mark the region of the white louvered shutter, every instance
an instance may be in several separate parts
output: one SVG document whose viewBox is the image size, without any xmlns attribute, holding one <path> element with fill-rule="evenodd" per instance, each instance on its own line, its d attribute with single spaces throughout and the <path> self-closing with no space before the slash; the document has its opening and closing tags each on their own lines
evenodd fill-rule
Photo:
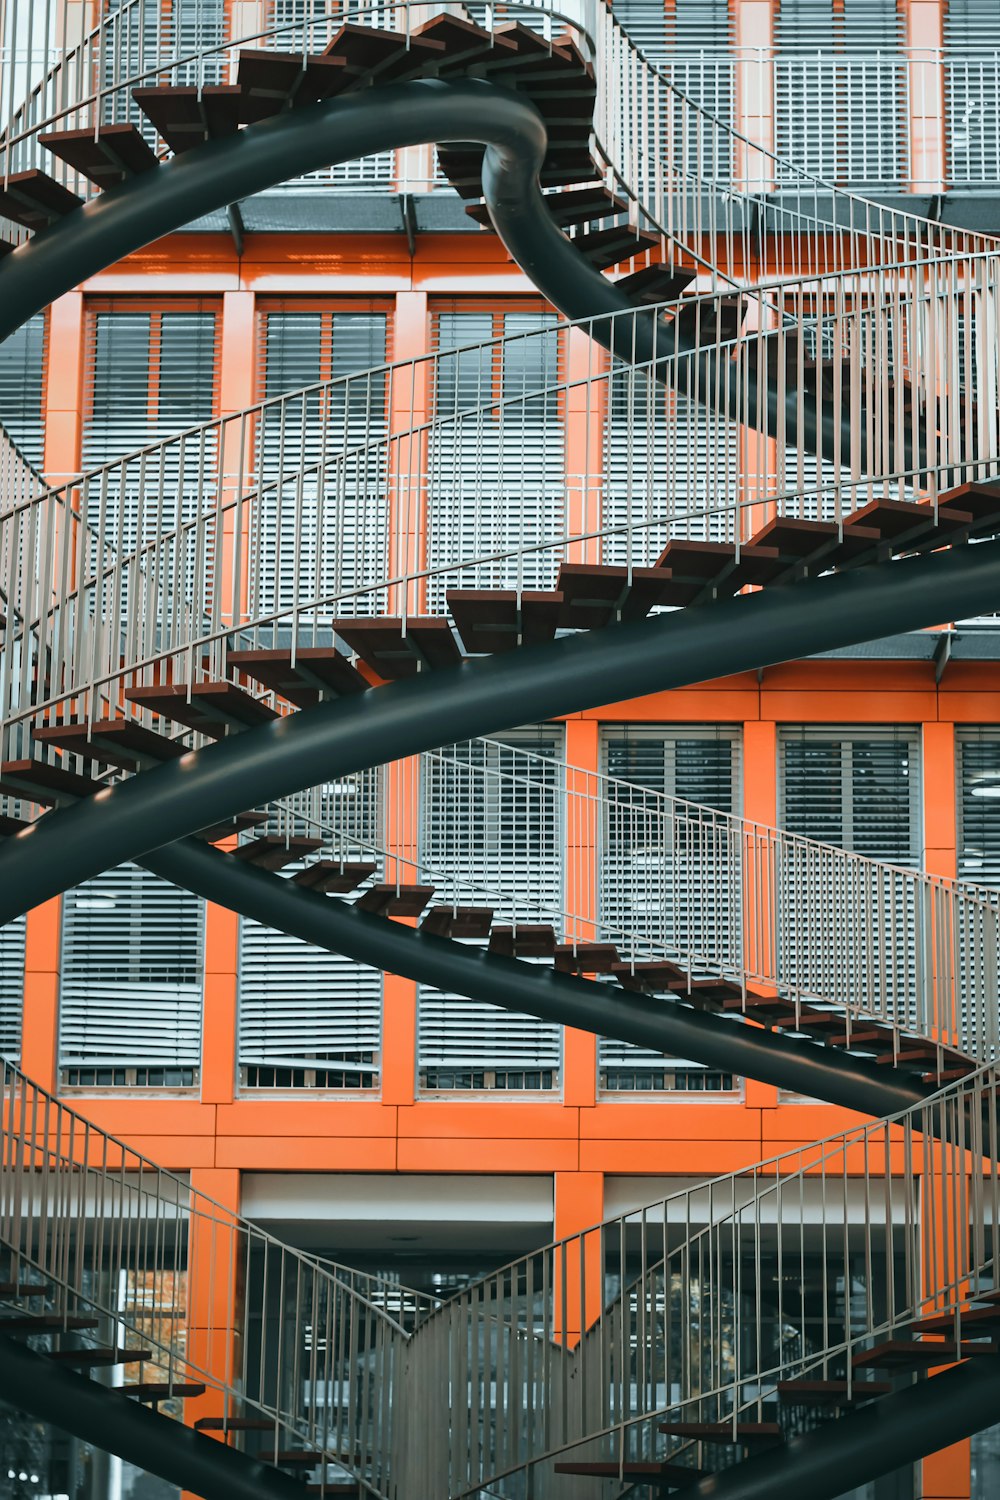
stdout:
<svg viewBox="0 0 1000 1500">
<path fill-rule="evenodd" d="M 959 728 L 957 735 L 959 791 L 958 875 L 963 879 L 979 884 L 1000 885 L 1000 728 L 993 726 Z"/>
<path fill-rule="evenodd" d="M 65 894 L 63 903 L 59 1043 L 60 1067 L 64 1083 L 85 1086 L 191 1086 L 197 1081 L 201 1050 L 204 905 L 200 899 L 131 864 L 109 870 Z"/>
<path fill-rule="evenodd" d="M 561 727 L 546 726 L 515 731 L 490 741 L 472 740 L 423 759 L 421 844 L 426 880 L 460 871 L 465 884 L 447 883 L 448 902 L 494 907 L 497 923 L 511 922 L 516 911 L 522 921 L 551 921 L 560 939 L 559 916 L 562 904 L 563 790 L 558 759 L 563 741 Z M 561 1029 L 532 1017 L 421 985 L 419 989 L 418 1061 L 421 1085 L 426 1090 L 551 1089 L 558 1086 L 561 1045 Z M 484 887 L 513 892 L 515 900 L 501 907 L 484 894 Z M 517 752 L 532 751 L 530 759 Z"/>
<path fill-rule="evenodd" d="M 22 916 L 0 927 L 0 1058 L 17 1063 L 20 1055 L 22 1015 L 24 988 L 25 945 L 26 918 Z"/>
<path fill-rule="evenodd" d="M 170 83 L 192 86 L 227 82 L 228 65 L 226 53 L 219 48 L 225 36 L 225 0 L 104 0 L 105 42 L 102 54 L 104 96 L 102 108 L 106 120 L 129 120 L 139 128 L 150 145 L 157 146 L 157 135 L 147 118 L 131 98 L 130 80 L 140 79 L 139 87 L 153 86 L 157 81 L 155 71 L 159 65 L 177 63 L 170 71 Z M 182 65 L 179 59 L 192 59 Z"/>
<path fill-rule="evenodd" d="M 430 436 L 427 531 L 428 565 L 431 569 L 561 538 L 565 527 L 565 438 L 560 395 L 550 388 L 560 379 L 563 342 L 556 315 L 540 311 L 495 313 L 439 310 L 432 325 L 435 350 L 457 349 L 439 360 L 434 398 L 435 423 Z M 430 577 L 427 601 L 432 612 L 442 612 L 448 587 L 537 589 L 553 586 L 559 557 L 551 550 L 520 557 L 507 557 Z M 475 347 L 502 334 L 529 334 L 505 346 Z"/>
<path fill-rule="evenodd" d="M 195 306 L 146 310 L 121 306 L 90 309 L 87 328 L 86 402 L 81 463 L 85 471 L 115 460 L 145 446 L 210 420 L 215 415 L 218 384 L 219 345 L 216 308 L 199 302 Z M 211 512 L 217 464 L 217 438 L 213 429 L 204 438 L 170 446 L 122 469 L 110 469 L 105 481 L 96 481 L 88 488 L 86 520 L 95 536 L 102 524 L 109 547 L 130 552 L 182 528 L 174 540 L 161 545 L 154 560 L 161 576 L 182 579 L 185 597 L 201 610 L 211 590 L 210 527 L 184 527 L 184 523 Z M 122 597 L 119 608 L 127 616 L 128 599 Z"/>
<path fill-rule="evenodd" d="M 945 54 L 946 133 L 949 181 L 954 186 L 995 184 L 1000 174 L 1000 9 L 994 0 L 947 0 L 943 26 Z"/>
<path fill-rule="evenodd" d="M 668 950 L 691 972 L 732 972 L 739 967 L 741 918 L 739 847 L 726 825 L 695 812 L 676 820 L 670 842 L 665 842 L 660 796 L 676 797 L 727 814 L 739 806 L 740 743 L 738 730 L 727 726 L 606 726 L 601 737 L 602 771 L 632 786 L 609 787 L 608 808 L 600 830 L 599 907 L 601 936 L 620 945 L 625 936 L 655 940 L 657 953 Z M 732 1088 L 731 1076 L 614 1039 L 602 1038 L 599 1044 L 600 1085 L 605 1092 Z"/>
<path fill-rule="evenodd" d="M 778 870 L 779 978 L 810 993 L 857 1004 L 886 1005 L 901 1021 L 914 1018 L 918 936 L 912 884 L 902 871 L 919 866 L 920 816 L 919 738 L 914 727 L 811 727 L 782 729 L 780 736 L 780 815 L 782 827 L 813 840 L 901 868 L 900 873 L 885 872 L 878 879 L 838 857 L 788 844 Z"/>
<path fill-rule="evenodd" d="M 0 344 L 0 421 L 28 461 L 37 468 L 42 468 L 44 453 L 44 413 L 43 388 L 46 360 L 47 332 L 47 315 L 40 312 Z M 4 500 L 0 497 L 0 511 Z"/>
<path fill-rule="evenodd" d="M 238 983 L 238 1063 L 244 1088 L 369 1090 L 379 1086 L 383 988 L 381 972 L 243 917 L 240 921 Z M 334 858 L 378 864 L 371 850 L 382 842 L 383 803 L 379 770 L 368 770 L 323 787 L 319 822 L 336 830 Z M 289 878 L 301 865 L 286 865 L 284 875 Z M 316 828 L 303 826 L 293 831 L 314 835 Z"/>
<path fill-rule="evenodd" d="M 253 548 L 250 581 L 252 607 L 259 612 L 288 608 L 295 602 L 323 601 L 316 616 L 326 620 L 341 614 L 376 612 L 381 596 L 376 592 L 337 602 L 337 595 L 385 579 L 387 567 L 386 441 L 386 392 L 387 318 L 383 312 L 310 309 L 285 306 L 269 309 L 261 317 L 261 383 L 266 399 L 324 381 L 357 376 L 326 391 L 314 390 L 264 412 L 258 436 L 259 465 L 265 487 L 264 499 L 252 508 Z"/>
<path fill-rule="evenodd" d="M 777 155 L 816 177 L 860 188 L 871 186 L 897 187 L 906 175 L 904 122 L 906 77 L 902 61 L 905 22 L 895 0 L 844 0 L 843 8 L 835 8 L 832 0 L 780 0 L 775 26 L 775 115 Z"/>
<path fill-rule="evenodd" d="M 640 369 L 621 367 L 611 373 L 605 441 L 605 526 L 634 525 L 632 533 L 614 532 L 604 540 L 605 562 L 654 566 L 670 536 L 723 541 L 733 539 L 735 509 L 739 486 L 739 430 L 735 423 L 709 412 L 702 404 L 675 394 Z"/>
</svg>

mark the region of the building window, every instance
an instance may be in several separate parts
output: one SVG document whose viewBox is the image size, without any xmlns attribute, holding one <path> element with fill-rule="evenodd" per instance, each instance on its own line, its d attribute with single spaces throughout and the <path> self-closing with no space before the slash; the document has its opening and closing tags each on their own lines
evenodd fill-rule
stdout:
<svg viewBox="0 0 1000 1500">
<path fill-rule="evenodd" d="M 1000 726 L 960 728 L 957 735 L 959 796 L 958 871 L 960 878 L 979 884 L 1000 885 Z"/>
<path fill-rule="evenodd" d="M 0 927 L 0 1058 L 16 1063 L 20 1055 L 25 966 L 26 917 L 22 916 Z"/>
<path fill-rule="evenodd" d="M 187 1088 L 197 1084 L 201 1052 L 204 905 L 200 899 L 132 864 L 107 871 L 65 894 L 63 902 L 60 992 L 59 1063 L 62 1082 L 69 1086 L 100 1088 Z"/>
<path fill-rule="evenodd" d="M 432 335 L 434 351 L 448 351 L 437 361 L 434 418 L 429 443 L 426 528 L 427 566 L 433 571 L 428 583 L 428 608 L 437 614 L 443 610 L 447 588 L 545 588 L 553 586 L 561 557 L 566 515 L 565 438 L 561 398 L 556 387 L 562 373 L 563 345 L 556 314 L 539 310 L 478 311 L 451 306 L 433 312 Z M 544 550 L 509 557 L 510 549 L 537 546 Z M 465 559 L 492 558 L 478 566 L 454 567 Z M 514 335 L 506 345 L 488 342 Z"/>
<path fill-rule="evenodd" d="M 380 369 L 388 354 L 388 314 L 366 303 L 348 311 L 304 302 L 263 303 L 259 320 L 259 389 L 267 404 L 257 427 L 255 467 L 262 477 L 262 494 L 250 507 L 252 613 L 286 610 L 296 602 L 321 621 L 348 614 L 377 612 L 383 599 L 375 585 L 387 576 L 388 554 L 386 374 Z M 343 594 L 366 586 L 373 592 L 345 599 Z M 286 402 L 271 399 L 295 392 Z"/>
<path fill-rule="evenodd" d="M 562 750 L 562 727 L 539 726 L 462 744 L 422 757 L 421 856 L 423 880 L 438 885 L 437 901 L 493 909 L 495 926 L 514 920 L 551 924 L 561 940 L 563 819 L 562 772 L 557 758 Z M 418 1065 L 421 1089 L 436 1092 L 497 1091 L 528 1092 L 553 1090 L 559 1086 L 561 1029 L 538 1019 L 423 985 L 419 987 Z"/>
<path fill-rule="evenodd" d="M 44 387 L 46 366 L 48 321 L 46 313 L 39 313 L 10 335 L 0 346 L 0 421 L 26 460 L 37 469 L 41 469 L 44 461 Z"/>
<path fill-rule="evenodd" d="M 947 0 L 944 18 L 946 142 L 948 151 L 948 177 L 953 186 L 994 184 L 1000 174 L 1000 10 L 994 0 Z"/>
<path fill-rule="evenodd" d="M 739 974 L 741 963 L 738 845 L 734 843 L 730 824 L 712 813 L 730 814 L 739 807 L 740 731 L 730 726 L 617 725 L 604 727 L 601 738 L 602 771 L 613 780 L 607 783 L 607 810 L 600 830 L 599 909 L 601 937 L 622 946 L 625 939 L 650 940 L 658 954 L 666 952 L 689 972 Z M 734 1076 L 608 1038 L 601 1038 L 598 1052 L 600 1091 L 607 1093 L 716 1092 L 734 1089 Z M 682 799 L 682 805 L 664 803 L 665 798 Z"/>
</svg>

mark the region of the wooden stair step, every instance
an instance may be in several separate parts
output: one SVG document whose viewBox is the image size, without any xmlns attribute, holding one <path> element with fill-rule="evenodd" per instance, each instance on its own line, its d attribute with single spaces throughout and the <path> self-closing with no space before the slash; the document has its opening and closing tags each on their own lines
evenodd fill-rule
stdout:
<svg viewBox="0 0 1000 1500">
<path fill-rule="evenodd" d="M 894 1057 L 891 1053 L 878 1058 L 878 1064 L 885 1066 L 901 1066 L 917 1071 L 925 1071 L 929 1063 L 938 1068 L 960 1067 L 967 1073 L 974 1071 L 976 1064 L 943 1048 L 939 1049 L 934 1044 L 920 1045 L 908 1044 L 905 1038 L 902 1045 Z"/>
<path fill-rule="evenodd" d="M 673 538 L 666 545 L 655 566 L 669 570 L 677 602 L 683 604 L 691 603 L 713 589 L 734 593 L 744 585 L 765 585 L 786 569 L 776 548 L 744 545 L 738 558 L 733 544 Z"/>
<path fill-rule="evenodd" d="M 575 249 L 596 269 L 604 270 L 657 247 L 660 242 L 658 236 L 646 231 L 636 231 L 627 225 L 617 227 L 611 226 L 605 228 L 577 231 L 570 237 Z"/>
<path fill-rule="evenodd" d="M 43 806 L 51 806 L 64 799 L 86 797 L 99 789 L 102 783 L 91 778 L 46 761 L 24 759 L 0 763 L 0 793 L 13 797 L 31 801 Z"/>
<path fill-rule="evenodd" d="M 556 942 L 554 930 L 549 924 L 523 924 L 512 927 L 493 927 L 489 941 L 489 952 L 511 957 L 527 957 L 552 958 L 555 952 Z"/>
<path fill-rule="evenodd" d="M 242 92 L 238 85 L 211 85 L 201 86 L 159 85 L 132 90 L 132 98 L 174 154 L 179 155 L 212 139 L 224 138 L 236 133 L 241 122 Z"/>
<path fill-rule="evenodd" d="M 894 1388 L 891 1382 L 876 1382 L 836 1380 L 798 1379 L 777 1382 L 776 1388 L 779 1399 L 790 1404 L 811 1405 L 857 1405 L 867 1401 L 891 1394 Z"/>
<path fill-rule="evenodd" d="M 431 907 L 420 924 L 420 931 L 433 935 L 453 939 L 479 939 L 487 937 L 491 931 L 494 915 L 492 908 L 442 906 Z"/>
<path fill-rule="evenodd" d="M 345 862 L 326 859 L 312 862 L 291 876 L 293 883 L 321 894 L 345 894 L 354 890 L 377 872 L 375 863 Z"/>
<path fill-rule="evenodd" d="M 157 169 L 160 164 L 155 153 L 136 126 L 130 122 L 102 123 L 95 127 L 49 132 L 39 135 L 39 141 L 48 151 L 102 189 L 113 186 L 129 177 Z"/>
<path fill-rule="evenodd" d="M 467 654 L 493 654 L 516 648 L 519 642 L 528 645 L 552 640 L 557 627 L 563 602 L 560 593 L 550 591 L 523 591 L 519 594 L 513 590 L 473 590 L 447 590 L 446 603 Z"/>
<path fill-rule="evenodd" d="M 612 973 L 622 987 L 645 992 L 679 991 L 687 986 L 689 976 L 675 964 L 666 960 L 654 959 L 650 960 L 624 960 L 613 967 Z"/>
<path fill-rule="evenodd" d="M 705 302 L 694 298 L 689 306 L 679 310 L 676 321 L 686 334 L 702 346 L 709 346 L 715 343 L 728 343 L 736 338 L 745 315 L 745 297 L 734 294 Z"/>
<path fill-rule="evenodd" d="M 326 1455 L 321 1451 L 291 1450 L 283 1450 L 273 1451 L 269 1448 L 259 1456 L 266 1458 L 267 1462 L 283 1467 L 292 1467 L 299 1466 L 314 1467 L 326 1461 Z"/>
<path fill-rule="evenodd" d="M 939 495 L 939 506 L 952 510 L 957 509 L 973 517 L 972 531 L 991 530 L 1000 526 L 1000 483 L 993 481 L 972 481 Z"/>
<path fill-rule="evenodd" d="M 438 75 L 445 76 L 458 70 L 465 71 L 471 62 L 488 61 L 495 64 L 503 61 L 517 62 L 522 55 L 517 40 L 513 37 L 491 32 L 470 21 L 454 15 L 442 13 L 416 27 L 412 34 L 422 40 L 432 40 L 442 44 L 443 50 L 437 68 Z"/>
<path fill-rule="evenodd" d="M 62 1349 L 47 1352 L 46 1358 L 69 1365 L 98 1368 L 141 1363 L 153 1358 L 153 1351 L 148 1349 L 124 1349 L 107 1347 L 101 1348 Z"/>
<path fill-rule="evenodd" d="M 649 1461 L 627 1460 L 620 1464 L 614 1460 L 604 1461 L 563 1461 L 554 1464 L 554 1472 L 585 1477 L 632 1480 L 666 1484 L 674 1487 L 681 1488 L 694 1483 L 706 1476 L 708 1471 L 673 1463 L 653 1460 Z"/>
<path fill-rule="evenodd" d="M 98 1320 L 84 1317 L 67 1316 L 57 1313 L 21 1313 L 13 1315 L 0 1317 L 0 1334 L 44 1332 L 53 1330 L 74 1332 L 94 1330 L 100 1326 Z"/>
<path fill-rule="evenodd" d="M 785 1434 L 780 1424 L 773 1422 L 739 1422 L 735 1424 L 724 1422 L 670 1421 L 658 1424 L 658 1430 L 666 1434 L 708 1442 L 739 1445 L 746 1445 L 754 1443 L 771 1443 L 784 1441 Z"/>
<path fill-rule="evenodd" d="M 195 1398 L 204 1395 L 207 1389 L 204 1384 L 196 1382 L 139 1382 L 125 1384 L 119 1388 L 122 1393 L 143 1402 L 155 1403 L 174 1398 Z"/>
<path fill-rule="evenodd" d="M 987 1306 L 989 1307 L 963 1309 L 961 1313 L 961 1326 L 963 1330 L 975 1330 L 977 1334 L 980 1328 L 988 1329 L 1000 1326 L 1000 1306 Z M 954 1334 L 956 1314 L 948 1313 L 919 1318 L 910 1325 L 912 1334 Z"/>
<path fill-rule="evenodd" d="M 563 193 L 547 195 L 542 201 L 553 221 L 561 227 L 590 222 L 615 215 L 624 214 L 627 210 L 627 203 L 616 195 L 602 183 L 595 183 L 572 189 Z"/>
<path fill-rule="evenodd" d="M 52 1287 L 47 1283 L 3 1281 L 0 1284 L 0 1297 L 24 1299 L 29 1299 L 49 1296 Z"/>
<path fill-rule="evenodd" d="M 230 652 L 227 661 L 234 668 L 300 708 L 312 706 L 324 695 L 345 696 L 366 690 L 369 686 L 368 681 L 339 650 L 331 647 L 270 648 Z"/>
<path fill-rule="evenodd" d="M 262 869 L 276 871 L 319 850 L 323 843 L 322 839 L 304 836 L 286 837 L 266 834 L 238 846 L 231 852 L 234 858 Z"/>
<path fill-rule="evenodd" d="M 397 680 L 416 676 L 422 667 L 436 669 L 458 664 L 463 659 L 449 622 L 443 617 L 414 618 L 404 622 L 400 617 L 351 617 L 333 621 L 333 629 L 360 658 L 384 679 Z"/>
<path fill-rule="evenodd" d="M 0 214 L 30 229 L 36 230 L 43 228 L 82 206 L 84 200 L 39 168 L 10 174 L 0 192 Z"/>
<path fill-rule="evenodd" d="M 696 278 L 696 273 L 693 269 L 679 268 L 672 269 L 665 265 L 657 263 L 643 268 L 615 282 L 616 288 L 634 302 L 649 304 L 672 301 L 680 297 Z"/>
<path fill-rule="evenodd" d="M 893 1033 L 889 1029 L 879 1026 L 865 1026 L 855 1025 L 849 1033 L 845 1030 L 827 1035 L 824 1039 L 828 1045 L 843 1048 L 863 1047 L 868 1051 L 874 1051 L 876 1045 L 882 1048 L 891 1048 L 893 1044 Z"/>
<path fill-rule="evenodd" d="M 928 1072 L 921 1075 L 922 1081 L 926 1083 L 935 1083 L 940 1084 L 956 1082 L 968 1076 L 974 1069 L 970 1066 L 943 1068 L 938 1072 Z"/>
<path fill-rule="evenodd" d="M 878 532 L 879 544 L 889 544 L 894 547 L 908 546 L 929 538 L 933 539 L 970 526 L 974 519 L 971 514 L 950 509 L 936 519 L 931 505 L 877 498 L 852 514 L 844 523 L 845 538 L 859 526 Z"/>
<path fill-rule="evenodd" d="M 210 843 L 217 843 L 234 836 L 241 832 L 258 826 L 267 820 L 267 813 L 247 811 L 232 818 L 210 825 L 198 831 L 194 836 Z"/>
<path fill-rule="evenodd" d="M 559 626 L 568 629 L 599 629 L 616 619 L 631 621 L 644 619 L 653 608 L 677 604 L 678 593 L 669 571 L 661 568 L 636 568 L 599 564 L 578 564 L 562 563 L 556 585 L 564 601 L 558 617 Z"/>
<path fill-rule="evenodd" d="M 135 719 L 107 718 L 90 724 L 86 721 L 42 724 L 32 728 L 32 739 L 44 745 L 50 745 L 83 758 L 131 770 L 181 757 L 188 750 L 185 745 L 143 725 Z"/>
<path fill-rule="evenodd" d="M 440 63 L 447 49 L 444 40 L 427 32 L 420 35 L 411 34 L 408 46 L 406 37 L 396 32 L 386 31 L 346 22 L 321 55 L 324 60 L 335 59 L 343 64 L 346 78 L 355 84 L 360 80 L 376 80 L 380 83 L 403 80 L 420 74 L 432 63 Z"/>
<path fill-rule="evenodd" d="M 935 1341 L 918 1341 L 888 1340 L 874 1349 L 855 1354 L 852 1359 L 853 1369 L 925 1369 L 983 1355 L 996 1355 L 1000 1350 L 1000 1346 L 995 1342 L 971 1342 L 963 1340 L 960 1344 L 953 1339 L 942 1339 Z"/>
<path fill-rule="evenodd" d="M 355 1497 L 360 1497 L 360 1488 L 358 1484 L 352 1481 L 329 1481 L 322 1483 L 310 1483 L 303 1486 L 304 1494 L 330 1497 L 334 1500 L 355 1500 Z"/>
<path fill-rule="evenodd" d="M 255 123 L 274 116 L 289 107 L 301 107 L 333 96 L 354 81 L 347 71 L 346 58 L 339 56 L 310 55 L 251 49 L 240 51 L 236 81 L 241 91 L 241 120 L 246 123 Z"/>
<path fill-rule="evenodd" d="M 556 944 L 554 959 L 554 966 L 557 970 L 577 974 L 600 973 L 610 973 L 620 961 L 619 952 L 613 943 L 591 942 Z"/>
<path fill-rule="evenodd" d="M 207 1416 L 196 1420 L 193 1425 L 195 1431 L 227 1432 L 232 1431 L 275 1431 L 278 1424 L 273 1420 L 260 1418 Z"/>
<path fill-rule="evenodd" d="M 242 730 L 270 722 L 278 717 L 277 711 L 234 683 L 219 680 L 184 684 L 153 685 L 127 689 L 125 695 L 127 700 L 166 719 L 183 724 L 214 739 L 222 739 L 229 730 Z"/>
<path fill-rule="evenodd" d="M 435 887 L 406 884 L 380 883 L 369 887 L 354 903 L 358 909 L 381 916 L 418 917 L 434 895 Z"/>
</svg>

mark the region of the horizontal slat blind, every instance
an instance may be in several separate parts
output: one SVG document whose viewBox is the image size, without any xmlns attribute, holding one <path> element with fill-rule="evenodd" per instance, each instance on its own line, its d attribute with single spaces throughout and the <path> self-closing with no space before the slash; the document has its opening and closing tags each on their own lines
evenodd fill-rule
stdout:
<svg viewBox="0 0 1000 1500">
<path fill-rule="evenodd" d="M 822 726 L 795 728 L 790 726 L 780 731 L 781 825 L 791 831 L 871 858 L 914 866 L 919 861 L 919 750 L 917 730 L 908 726 L 843 728 Z"/>
<path fill-rule="evenodd" d="M 28 461 L 37 468 L 42 468 L 44 453 L 44 384 L 47 344 L 47 315 L 40 312 L 0 344 L 0 421 Z"/>
<path fill-rule="evenodd" d="M 953 184 L 995 183 L 1000 173 L 1000 12 L 995 0 L 948 0 L 943 26 L 945 53 L 946 135 L 949 177 Z"/>
<path fill-rule="evenodd" d="M 192 1084 L 196 1079 L 201 1047 L 204 905 L 198 898 L 131 864 L 109 870 L 65 894 L 63 905 L 59 1062 L 65 1081 L 81 1083 Z"/>
<path fill-rule="evenodd" d="M 381 972 L 242 917 L 240 922 L 238 984 L 238 1060 L 243 1085 L 250 1088 L 370 1089 L 379 1082 L 383 986 Z M 330 783 L 322 789 L 319 822 L 337 831 L 332 855 L 339 859 L 377 863 L 371 849 L 382 841 L 382 784 L 379 770 L 370 770 Z M 315 827 L 305 825 L 284 831 L 315 835 Z M 289 877 L 302 865 L 294 863 L 284 867 Z"/>
<path fill-rule="evenodd" d="M 563 830 L 561 773 L 557 760 L 563 740 L 560 726 L 542 726 L 510 732 L 491 741 L 476 740 L 448 748 L 442 760 L 428 756 L 422 770 L 421 849 L 428 873 L 461 871 L 468 879 L 467 895 L 459 888 L 457 901 L 480 907 L 487 903 L 482 886 L 521 894 L 521 901 L 496 909 L 498 921 L 511 921 L 516 910 L 523 920 L 555 920 L 561 908 Z M 423 985 L 419 989 L 418 1061 L 423 1088 L 440 1090 L 551 1088 L 557 1086 L 561 1043 L 560 1027 Z M 518 750 L 532 751 L 531 761 L 518 756 Z M 484 774 L 463 774 L 462 765 Z"/>
<path fill-rule="evenodd" d="M 618 527 L 632 521 L 639 528 L 632 533 L 614 533 L 604 541 L 605 560 L 614 564 L 654 565 L 669 536 L 728 541 L 734 534 L 734 512 L 724 507 L 737 499 L 739 482 L 739 433 L 736 425 L 709 412 L 702 404 L 675 394 L 640 369 L 618 368 L 611 375 L 605 442 L 606 525 Z"/>
<path fill-rule="evenodd" d="M 103 59 L 103 82 L 107 91 L 103 107 L 105 118 L 121 120 L 127 118 L 137 125 L 151 145 L 156 145 L 156 135 L 150 122 L 130 97 L 127 81 L 145 74 L 144 85 L 155 81 L 152 71 L 161 63 L 191 57 L 191 62 L 171 69 L 170 82 L 183 85 L 226 82 L 227 56 L 218 49 L 224 38 L 225 0 L 105 0 L 102 9 L 105 17 L 118 17 L 107 30 Z"/>
<path fill-rule="evenodd" d="M 958 873 L 961 878 L 984 884 L 1000 884 L 1000 726 L 980 726 L 959 729 L 957 735 L 959 795 L 959 852 Z"/>
<path fill-rule="evenodd" d="M 732 884 L 734 850 L 710 821 L 679 822 L 672 845 L 662 842 L 657 795 L 644 796 L 643 792 L 680 798 L 728 814 L 739 808 L 740 732 L 731 726 L 618 725 L 601 730 L 601 756 L 603 773 L 635 786 L 609 789 L 609 806 L 600 831 L 599 910 L 601 923 L 613 941 L 616 933 L 641 937 L 647 932 L 676 945 L 678 954 L 695 952 L 726 966 L 716 951 L 717 939 L 731 942 L 734 927 L 737 932 L 742 914 L 725 901 Z M 733 1077 L 614 1039 L 599 1039 L 600 1086 L 608 1092 L 732 1088 Z"/>
<path fill-rule="evenodd" d="M 250 572 L 258 610 L 287 609 L 296 598 L 308 603 L 385 578 L 387 553 L 386 464 L 386 379 L 380 368 L 388 356 L 387 314 L 369 309 L 333 310 L 285 303 L 264 305 L 259 322 L 259 388 L 266 399 L 324 381 L 355 375 L 362 377 L 324 392 L 313 391 L 265 413 L 258 436 L 260 469 L 265 483 L 282 473 L 288 482 L 270 487 L 253 510 L 255 559 Z M 375 594 L 324 606 L 319 612 L 322 617 L 375 611 Z M 367 443 L 376 445 L 371 453 L 342 456 Z M 376 367 L 368 380 L 362 374 Z"/>
<path fill-rule="evenodd" d="M 542 311 L 483 312 L 440 308 L 434 314 L 432 332 L 434 350 L 460 350 L 439 360 L 434 400 L 436 422 L 430 439 L 427 532 L 428 565 L 432 568 L 561 537 L 565 519 L 565 441 L 559 393 L 550 389 L 561 377 L 563 341 L 555 314 Z M 429 579 L 428 598 L 431 611 L 441 612 L 447 587 L 551 587 L 558 565 L 554 553 L 544 553 L 503 559 Z M 506 346 L 470 347 L 502 335 L 530 334 Z"/>
<path fill-rule="evenodd" d="M 905 20 L 895 0 L 844 0 L 843 6 L 835 8 L 832 0 L 781 0 L 775 23 L 775 108 L 777 154 L 817 177 L 856 185 L 900 183 L 904 173 L 905 74 L 901 62 Z"/>
<path fill-rule="evenodd" d="M 0 927 L 0 1057 L 14 1062 L 18 1061 L 20 1053 L 24 980 L 26 919 L 22 916 Z"/>
</svg>

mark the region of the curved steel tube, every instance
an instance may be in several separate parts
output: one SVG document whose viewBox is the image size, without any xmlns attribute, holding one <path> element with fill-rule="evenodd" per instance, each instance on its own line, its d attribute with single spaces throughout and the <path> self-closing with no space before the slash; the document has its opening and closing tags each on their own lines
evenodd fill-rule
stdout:
<svg viewBox="0 0 1000 1500">
<path fill-rule="evenodd" d="M 476 735 L 500 732 L 511 723 L 543 719 L 796 658 L 992 608 L 996 602 L 1000 540 L 804 581 L 595 631 L 425 674 L 304 710 L 194 752 L 99 792 L 32 825 L 0 846 L 0 923 L 112 865 L 117 865 L 253 806 L 338 777 Z"/>
</svg>

